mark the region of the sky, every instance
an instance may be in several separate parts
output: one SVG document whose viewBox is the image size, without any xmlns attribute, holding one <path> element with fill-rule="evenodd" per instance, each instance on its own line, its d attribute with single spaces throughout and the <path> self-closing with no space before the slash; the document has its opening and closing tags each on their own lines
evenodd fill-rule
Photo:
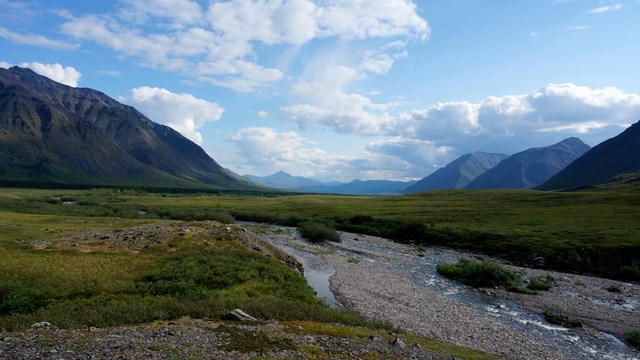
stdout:
<svg viewBox="0 0 640 360">
<path fill-rule="evenodd" d="M 0 1 L 0 67 L 22 66 L 70 86 L 93 88 L 134 107 L 154 121 L 170 126 L 202 147 L 219 164 L 239 174 L 268 175 L 282 170 L 294 175 L 337 181 L 377 179 L 400 180 L 420 179 L 463 154 L 479 151 L 512 154 L 531 148 L 551 145 L 569 137 L 578 137 L 591 147 L 618 134 L 640 118 L 640 0 L 224 0 L 120 0 L 108 1 L 62 0 Z"/>
</svg>

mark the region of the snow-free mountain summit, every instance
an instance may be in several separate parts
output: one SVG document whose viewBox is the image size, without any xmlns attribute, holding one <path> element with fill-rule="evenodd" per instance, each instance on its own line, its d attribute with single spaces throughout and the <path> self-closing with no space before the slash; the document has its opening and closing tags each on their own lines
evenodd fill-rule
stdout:
<svg viewBox="0 0 640 360">
<path fill-rule="evenodd" d="M 13 67 L 9 69 L 0 69 L 0 180 L 69 184 L 199 188 L 230 189 L 253 189 L 258 187 L 219 165 L 200 147 L 169 127 L 155 123 L 132 107 L 124 105 L 102 93 L 93 89 L 68 87 L 25 68 Z"/>
</svg>

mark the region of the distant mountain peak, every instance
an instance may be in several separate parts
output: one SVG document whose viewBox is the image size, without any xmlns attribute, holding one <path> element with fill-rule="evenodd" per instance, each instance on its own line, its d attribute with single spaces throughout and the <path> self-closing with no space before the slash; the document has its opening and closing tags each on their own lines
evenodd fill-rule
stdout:
<svg viewBox="0 0 640 360">
<path fill-rule="evenodd" d="M 518 188 L 532 188 L 541 184 L 563 169 L 572 162 L 590 149 L 588 145 L 584 144 L 579 138 L 571 137 L 549 146 L 528 149 L 506 158 L 493 168 L 479 176 L 467 185 L 466 189 Z"/>
<path fill-rule="evenodd" d="M 429 190 L 450 189 L 462 189 L 479 175 L 496 166 L 499 162 L 508 157 L 506 154 L 497 154 L 480 152 L 465 154 L 409 187 L 401 192 L 406 194 Z"/>
</svg>

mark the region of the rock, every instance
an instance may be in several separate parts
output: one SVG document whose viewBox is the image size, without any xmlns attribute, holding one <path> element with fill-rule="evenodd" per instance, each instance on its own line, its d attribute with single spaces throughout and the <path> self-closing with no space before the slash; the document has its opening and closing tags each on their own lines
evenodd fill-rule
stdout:
<svg viewBox="0 0 640 360">
<path fill-rule="evenodd" d="M 397 338 L 390 344 L 393 345 L 394 347 L 398 347 L 402 349 L 403 349 L 407 346 L 406 345 L 399 337 L 395 337 Z"/>
<path fill-rule="evenodd" d="M 235 309 L 221 316 L 222 321 L 223 320 L 240 321 L 256 321 L 258 320 L 249 315 L 240 309 Z"/>
<path fill-rule="evenodd" d="M 534 267 L 539 268 L 545 268 L 546 266 L 546 262 L 544 257 L 536 257 L 532 259 L 531 258 L 531 262 Z"/>
<path fill-rule="evenodd" d="M 30 328 L 32 330 L 42 330 L 57 329 L 57 327 L 48 322 L 39 322 L 31 325 Z"/>
</svg>

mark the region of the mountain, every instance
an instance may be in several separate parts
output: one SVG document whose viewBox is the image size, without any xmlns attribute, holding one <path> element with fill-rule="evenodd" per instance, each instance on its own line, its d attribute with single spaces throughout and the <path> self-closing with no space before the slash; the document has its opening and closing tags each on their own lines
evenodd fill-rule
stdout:
<svg viewBox="0 0 640 360">
<path fill-rule="evenodd" d="M 597 185 L 613 179 L 623 174 L 640 170 L 640 121 L 628 128 L 620 134 L 594 147 L 563 170 L 537 188 L 541 190 L 568 189 Z"/>
<path fill-rule="evenodd" d="M 516 188 L 532 188 L 543 183 L 590 149 L 590 147 L 577 138 L 571 137 L 551 146 L 529 149 L 513 155 L 503 160 L 493 168 L 480 175 L 467 185 L 466 189 Z"/>
<path fill-rule="evenodd" d="M 478 176 L 497 165 L 501 161 L 508 157 L 509 155 L 479 152 L 471 154 L 465 154 L 409 187 L 402 191 L 403 194 L 407 194 L 430 190 L 445 189 L 462 189 Z"/>
<path fill-rule="evenodd" d="M 312 186 L 308 186 L 297 188 L 299 190 L 308 192 L 353 195 L 386 195 L 397 194 L 402 190 L 414 184 L 415 181 L 406 182 L 383 180 L 358 180 L 356 179 L 349 183 L 344 183 L 339 185 L 334 183 Z"/>
<path fill-rule="evenodd" d="M 301 187 L 321 185 L 323 183 L 318 180 L 299 176 L 293 176 L 283 171 L 279 171 L 271 175 L 263 177 L 248 174 L 243 176 L 260 185 L 276 188 L 291 189 L 296 189 Z"/>
<path fill-rule="evenodd" d="M 100 185 L 141 185 L 155 187 L 176 187 L 240 189 L 256 189 L 255 185 L 222 167 L 206 154 L 204 150 L 169 127 L 155 123 L 132 107 L 124 105 L 98 91 L 86 88 L 74 88 L 56 82 L 25 68 L 13 67 L 9 69 L 0 69 L 0 179 L 8 180 Z"/>
</svg>

